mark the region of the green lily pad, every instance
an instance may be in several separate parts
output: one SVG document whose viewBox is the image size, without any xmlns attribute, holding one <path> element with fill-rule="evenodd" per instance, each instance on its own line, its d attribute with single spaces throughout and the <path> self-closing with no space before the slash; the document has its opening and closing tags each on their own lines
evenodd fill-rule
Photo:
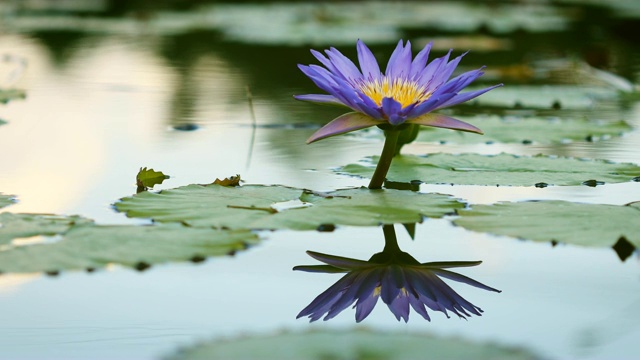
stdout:
<svg viewBox="0 0 640 360">
<path fill-rule="evenodd" d="M 0 89 L 0 103 L 5 104 L 9 102 L 10 101 L 18 99 L 23 99 L 26 97 L 26 93 L 22 90 L 16 89 Z"/>
<path fill-rule="evenodd" d="M 162 191 L 158 193 L 141 193 L 123 199 L 115 204 L 115 208 L 131 217 L 151 218 L 158 222 L 179 222 L 194 226 L 203 226 L 236 229 L 278 229 L 311 230 L 327 225 L 375 226 L 382 224 L 420 222 L 424 216 L 431 217 L 441 217 L 464 205 L 447 195 L 435 194 L 425 194 L 396 190 L 370 190 L 365 188 L 340 190 L 324 194 L 314 193 L 300 189 L 277 186 L 248 185 L 239 187 L 226 187 L 214 184 L 205 186 L 193 185 Z"/>
<path fill-rule="evenodd" d="M 455 116 L 460 120 L 474 124 L 484 131 L 484 136 L 458 131 L 422 126 L 416 141 L 429 142 L 440 142 L 466 144 L 486 143 L 490 142 L 511 143 L 533 142 L 541 144 L 560 143 L 568 141 L 592 141 L 612 136 L 618 136 L 633 129 L 626 121 L 606 122 L 597 122 L 586 119 L 548 119 L 536 117 L 526 118 L 504 118 L 496 116 L 486 117 L 473 117 Z"/>
<path fill-rule="evenodd" d="M 536 202 L 500 203 L 493 205 L 475 205 L 469 210 L 458 210 L 459 218 L 453 222 L 457 225 L 473 231 L 490 233 L 537 241 L 553 241 L 584 246 L 613 246 L 621 237 L 640 248 L 640 201 L 624 206 L 597 204 L 584 204 L 561 201 L 538 201 Z"/>
<path fill-rule="evenodd" d="M 7 122 L 1 119 L 0 120 L 0 126 L 6 124 Z"/>
<path fill-rule="evenodd" d="M 258 236 L 247 230 L 234 231 L 203 228 L 190 228 L 178 224 L 145 226 L 100 226 L 89 224 L 72 226 L 67 232 L 61 232 L 53 239 L 46 239 L 31 245 L 16 246 L 15 242 L 10 246 L 0 247 L 0 272 L 9 273 L 28 273 L 41 272 L 56 273 L 62 270 L 100 269 L 110 264 L 118 264 L 143 270 L 154 264 L 175 261 L 203 261 L 206 257 L 230 255 L 258 242 Z M 52 234 L 48 229 L 41 229 L 34 224 L 32 233 Z"/>
<path fill-rule="evenodd" d="M 620 96 L 620 92 L 615 89 L 593 86 L 567 85 L 509 85 L 486 93 L 472 101 L 472 103 L 484 106 L 492 106 L 510 108 L 518 107 L 536 109 L 558 109 L 583 110 L 592 108 L 599 102 L 617 100 Z"/>
<path fill-rule="evenodd" d="M 491 185 L 530 186 L 541 183 L 548 185 L 580 185 L 587 181 L 594 180 L 607 183 L 628 182 L 640 175 L 640 166 L 629 163 L 613 163 L 608 161 L 555 157 L 542 155 L 532 156 L 518 156 L 504 153 L 497 155 L 483 155 L 470 153 L 457 155 L 451 154 L 437 153 L 423 156 L 403 155 L 394 158 L 387 176 L 388 180 L 403 182 L 418 180 L 428 183 L 446 183 L 466 185 Z M 350 164 L 335 170 L 340 173 L 365 177 L 372 177 L 378 157 L 365 159 L 365 164 Z"/>
<path fill-rule="evenodd" d="M 298 359 L 302 360 L 323 359 L 345 360 L 350 359 L 423 359 L 427 353 L 429 358 L 438 359 L 519 359 L 538 359 L 538 356 L 524 349 L 472 342 L 458 338 L 438 337 L 430 334 L 394 333 L 362 329 L 353 330 L 311 331 L 295 333 L 287 332 L 271 335 L 246 337 L 231 339 L 216 340 L 198 344 L 190 348 L 182 349 L 170 356 L 163 358 L 167 360 L 225 359 L 253 359 L 264 358 L 265 349 L 269 349 L 269 359 Z"/>
<path fill-rule="evenodd" d="M 0 193 L 0 208 L 1 208 L 14 204 L 16 201 L 14 196 L 8 195 L 4 195 Z"/>
<path fill-rule="evenodd" d="M 76 225 L 82 225 L 91 224 L 92 220 L 76 216 L 67 216 L 44 214 L 17 214 L 4 212 L 6 213 L 0 213 L 0 245 L 9 244 L 14 238 L 26 238 L 40 235 L 51 236 L 64 233 L 72 227 Z"/>
</svg>

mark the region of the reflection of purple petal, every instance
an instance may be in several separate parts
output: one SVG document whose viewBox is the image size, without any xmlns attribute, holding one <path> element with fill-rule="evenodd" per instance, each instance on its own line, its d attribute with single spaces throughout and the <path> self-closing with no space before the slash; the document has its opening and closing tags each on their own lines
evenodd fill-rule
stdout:
<svg viewBox="0 0 640 360">
<path fill-rule="evenodd" d="M 322 139 L 341 134 L 369 127 L 383 123 L 360 113 L 352 112 L 340 116 L 327 124 L 313 134 L 307 141 L 308 144 Z"/>
<path fill-rule="evenodd" d="M 307 251 L 307 254 L 315 259 L 330 265 L 343 269 L 350 269 L 365 268 L 372 267 L 372 264 L 366 261 L 343 257 L 342 257 L 310 251 Z"/>
<path fill-rule="evenodd" d="M 479 134 L 483 134 L 482 130 L 472 125 L 462 121 L 440 114 L 431 113 L 427 113 L 427 114 L 408 120 L 407 123 L 410 123 L 434 127 L 445 128 L 462 131 L 478 133 Z"/>
<path fill-rule="evenodd" d="M 420 298 L 412 294 L 409 294 L 408 297 L 411 307 L 425 319 L 430 322 L 430 317 L 427 312 L 424 304 L 420 299 Z"/>
<path fill-rule="evenodd" d="M 501 291 L 497 289 L 488 286 L 466 276 L 453 272 L 447 270 L 439 269 L 434 269 L 433 272 L 442 277 L 455 281 L 460 282 L 479 288 L 486 290 L 500 293 Z"/>
<path fill-rule="evenodd" d="M 389 267 L 387 267 L 385 272 L 382 277 L 381 286 L 382 286 L 381 293 L 381 297 L 384 303 L 389 304 L 397 297 L 401 290 L 401 286 L 397 286 L 397 283 L 394 277 L 394 273 L 391 268 L 398 265 L 392 265 Z"/>
<path fill-rule="evenodd" d="M 339 268 L 334 266 L 328 265 L 301 265 L 299 266 L 295 266 L 292 270 L 299 271 L 309 272 L 322 273 L 344 273 L 350 270 Z"/>
<path fill-rule="evenodd" d="M 433 270 L 434 268 L 441 269 L 445 268 L 464 267 L 468 267 L 480 265 L 483 261 L 452 261 L 448 262 L 431 262 L 423 263 L 417 267 Z"/>
<path fill-rule="evenodd" d="M 409 301 L 406 290 L 402 288 L 397 297 L 390 303 L 387 303 L 388 307 L 395 316 L 397 320 L 404 319 L 405 322 L 408 322 L 409 316 Z"/>
</svg>

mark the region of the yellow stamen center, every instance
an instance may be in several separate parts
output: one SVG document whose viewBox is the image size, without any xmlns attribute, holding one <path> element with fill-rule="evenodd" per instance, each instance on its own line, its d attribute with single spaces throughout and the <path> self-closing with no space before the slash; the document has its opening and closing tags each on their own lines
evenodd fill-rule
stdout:
<svg viewBox="0 0 640 360">
<path fill-rule="evenodd" d="M 360 90 L 367 96 L 375 102 L 378 106 L 382 106 L 382 99 L 388 97 L 392 98 L 400 103 L 404 109 L 408 105 L 422 102 L 428 99 L 432 95 L 424 87 L 417 84 L 416 82 L 405 79 L 397 78 L 391 80 L 385 77 L 381 79 L 365 82 L 360 85 Z"/>
</svg>

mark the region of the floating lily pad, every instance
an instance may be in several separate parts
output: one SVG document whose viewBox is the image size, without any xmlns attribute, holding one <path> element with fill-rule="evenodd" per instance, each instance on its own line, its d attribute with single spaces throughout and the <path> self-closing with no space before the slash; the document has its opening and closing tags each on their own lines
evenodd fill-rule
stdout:
<svg viewBox="0 0 640 360">
<path fill-rule="evenodd" d="M 165 360 L 228 359 L 251 359 L 264 358 L 265 349 L 269 349 L 269 359 L 290 359 L 311 360 L 332 359 L 336 360 L 359 359 L 423 359 L 427 353 L 429 358 L 438 359 L 516 359 L 520 360 L 540 358 L 536 355 L 523 349 L 467 341 L 457 338 L 445 338 L 427 334 L 393 333 L 361 329 L 354 330 L 312 331 L 297 333 L 286 332 L 273 335 L 217 340 L 199 344 L 190 348 L 183 349 L 172 355 L 165 358 Z"/>
<path fill-rule="evenodd" d="M 11 205 L 15 203 L 15 197 L 10 195 L 6 195 L 0 194 L 0 208 L 2 208 Z"/>
<path fill-rule="evenodd" d="M 146 226 L 99 226 L 90 224 L 74 226 L 67 231 L 62 230 L 54 240 L 44 238 L 35 244 L 16 246 L 15 241 L 12 245 L 0 247 L 0 272 L 9 273 L 25 273 L 42 272 L 55 273 L 62 270 L 76 270 L 101 268 L 111 264 L 118 264 L 143 270 L 154 264 L 175 261 L 203 261 L 206 257 L 228 255 L 244 249 L 258 241 L 258 236 L 248 230 L 240 231 L 219 230 L 204 228 L 190 228 L 178 224 Z M 52 230 L 33 224 L 31 234 L 41 234 L 52 235 Z"/>
<path fill-rule="evenodd" d="M 4 212 L 6 213 L 0 213 L 0 245 L 9 243 L 16 238 L 26 238 L 39 235 L 51 236 L 64 233 L 74 225 L 87 224 L 91 224 L 92 220 L 76 216 L 67 216 L 44 214 L 17 214 Z"/>
<path fill-rule="evenodd" d="M 579 185 L 591 180 L 608 183 L 627 182 L 640 175 L 640 166 L 628 163 L 614 163 L 606 161 L 556 157 L 542 155 L 532 156 L 518 156 L 504 153 L 497 155 L 463 154 L 458 155 L 438 153 L 423 156 L 407 155 L 396 156 L 387 175 L 388 180 L 404 182 L 418 180 L 428 183 L 446 183 L 468 185 L 492 185 L 531 186 L 542 182 L 548 185 Z M 372 177 L 378 157 L 364 159 L 365 164 L 350 164 L 338 169 L 340 173 L 365 177 Z"/>
<path fill-rule="evenodd" d="M 0 89 L 0 103 L 6 104 L 10 101 L 18 99 L 23 99 L 26 97 L 26 93 L 22 90 L 16 89 Z"/>
<path fill-rule="evenodd" d="M 484 131 L 484 136 L 464 132 L 441 129 L 430 127 L 422 127 L 416 141 L 429 142 L 440 142 L 464 144 L 470 144 L 491 142 L 512 143 L 534 142 L 541 144 L 559 143 L 569 141 L 592 141 L 611 136 L 618 136 L 633 129 L 626 121 L 606 122 L 597 122 L 586 119 L 548 119 L 536 117 L 526 118 L 503 118 L 495 116 L 485 118 L 481 117 L 473 117 L 455 116 L 460 120 L 474 124 Z"/>
<path fill-rule="evenodd" d="M 431 217 L 441 217 L 464 205 L 447 195 L 435 194 L 424 194 L 395 190 L 370 190 L 365 188 L 340 190 L 324 194 L 319 194 L 297 189 L 279 186 L 250 185 L 238 187 L 188 185 L 184 187 L 153 193 L 142 193 L 122 199 L 114 205 L 118 211 L 124 212 L 131 217 L 151 218 L 158 222 L 179 222 L 195 226 L 204 226 L 235 229 L 278 229 L 313 230 L 325 225 L 375 226 L 383 224 L 420 222 L 424 216 Z"/>
<path fill-rule="evenodd" d="M 510 85 L 486 93 L 470 102 L 484 106 L 492 106 L 509 108 L 558 109 L 582 110 L 593 108 L 599 101 L 609 101 L 616 100 L 620 97 L 620 92 L 614 89 L 602 87 L 571 85 Z"/>
<path fill-rule="evenodd" d="M 640 248 L 640 201 L 624 206 L 596 204 L 584 204 L 561 201 L 539 201 L 537 202 L 501 203 L 493 205 L 475 205 L 469 210 L 458 210 L 460 217 L 454 221 L 455 224 L 470 230 L 514 237 L 537 241 L 553 241 L 584 246 L 613 246 L 621 237 Z"/>
</svg>

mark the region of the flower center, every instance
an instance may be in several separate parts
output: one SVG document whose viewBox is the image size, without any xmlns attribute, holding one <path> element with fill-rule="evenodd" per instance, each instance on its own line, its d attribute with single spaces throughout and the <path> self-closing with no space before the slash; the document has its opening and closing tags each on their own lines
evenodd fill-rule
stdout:
<svg viewBox="0 0 640 360">
<path fill-rule="evenodd" d="M 362 83 L 359 87 L 362 92 L 379 106 L 382 106 L 382 99 L 388 97 L 392 98 L 400 103 L 403 109 L 409 105 L 422 102 L 428 99 L 432 95 L 423 87 L 415 82 L 400 78 L 390 79 L 384 77 L 381 79 Z"/>
</svg>

